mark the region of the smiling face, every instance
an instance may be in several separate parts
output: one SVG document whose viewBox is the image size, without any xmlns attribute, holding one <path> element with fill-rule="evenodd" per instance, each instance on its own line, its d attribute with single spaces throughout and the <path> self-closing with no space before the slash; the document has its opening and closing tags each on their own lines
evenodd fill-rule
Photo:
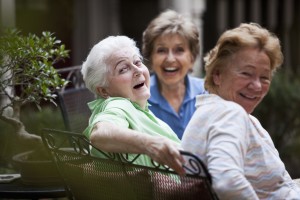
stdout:
<svg viewBox="0 0 300 200">
<path fill-rule="evenodd" d="M 184 82 L 184 79 L 188 72 L 192 69 L 194 62 L 193 57 L 189 48 L 187 40 L 180 36 L 176 34 L 177 35 L 164 35 L 157 38 L 154 43 L 154 47 L 151 56 L 152 69 L 156 74 L 163 87 L 164 85 L 168 86 Z"/>
<path fill-rule="evenodd" d="M 217 85 L 216 93 L 223 98 L 227 100 L 233 101 L 241 105 L 245 109 L 247 113 L 252 113 L 255 108 L 261 101 L 267 93 L 269 89 L 271 82 L 271 77 L 270 60 L 266 53 L 256 48 L 246 48 L 236 53 L 229 62 L 227 66 L 224 66 L 223 71 L 222 69 L 215 72 L 213 76 L 214 83 Z"/>
<path fill-rule="evenodd" d="M 125 48 L 114 52 L 107 60 L 107 64 L 110 68 L 108 74 L 107 81 L 108 79 L 108 87 L 98 87 L 97 89 L 100 95 L 105 98 L 109 97 L 121 97 L 128 98 L 132 101 L 137 103 L 143 108 L 145 108 L 147 101 L 150 96 L 150 92 L 149 88 L 150 82 L 150 77 L 148 69 L 142 62 L 142 61 L 138 54 L 132 49 Z"/>
</svg>

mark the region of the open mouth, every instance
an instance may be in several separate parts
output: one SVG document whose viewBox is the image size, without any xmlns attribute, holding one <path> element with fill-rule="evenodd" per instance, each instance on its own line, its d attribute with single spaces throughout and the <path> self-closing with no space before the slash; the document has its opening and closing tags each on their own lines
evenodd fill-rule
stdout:
<svg viewBox="0 0 300 200">
<path fill-rule="evenodd" d="M 259 97 L 255 96 L 250 96 L 242 94 L 240 94 L 241 96 L 250 100 L 255 100 Z"/>
<path fill-rule="evenodd" d="M 132 88 L 137 89 L 138 89 L 144 86 L 144 83 L 142 83 L 137 85 L 136 85 Z"/>
<path fill-rule="evenodd" d="M 163 71 L 165 72 L 169 72 L 169 73 L 178 71 L 180 69 L 173 67 L 167 67 L 169 68 L 164 68 Z"/>
</svg>

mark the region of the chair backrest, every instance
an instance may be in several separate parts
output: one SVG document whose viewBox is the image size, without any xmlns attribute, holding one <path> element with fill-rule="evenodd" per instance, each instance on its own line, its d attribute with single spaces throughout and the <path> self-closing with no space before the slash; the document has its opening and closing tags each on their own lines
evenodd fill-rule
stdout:
<svg viewBox="0 0 300 200">
<path fill-rule="evenodd" d="M 90 150 L 92 146 L 84 135 L 76 133 L 49 129 L 44 129 L 42 133 L 42 138 L 45 145 L 52 155 L 54 160 L 63 179 L 70 199 L 82 199 L 86 200 L 93 199 L 117 199 L 144 200 L 185 199 L 217 199 L 217 198 L 211 187 L 211 181 L 210 176 L 202 161 L 192 154 L 187 152 L 182 151 L 182 154 L 185 158 L 188 164 L 186 167 L 187 176 L 180 176 L 166 166 L 161 166 L 154 162 L 151 167 L 137 165 L 132 163 L 133 161 L 127 159 L 127 154 L 116 154 L 103 152 L 96 149 L 104 158 L 92 156 Z"/>
<path fill-rule="evenodd" d="M 87 127 L 89 118 L 91 114 L 91 112 L 88 107 L 87 103 L 95 99 L 95 95 L 88 90 L 87 88 L 83 87 L 78 87 L 80 88 L 75 88 L 65 89 L 58 92 L 58 95 L 59 105 L 61 109 L 64 122 L 64 123 L 66 127 L 69 131 L 81 132 Z"/>
<path fill-rule="evenodd" d="M 83 79 L 81 72 L 81 65 L 76 66 L 58 69 L 59 74 L 65 78 L 69 83 L 57 92 L 58 96 L 58 103 L 61 109 L 62 115 L 66 129 L 69 131 L 82 132 L 86 128 L 88 124 L 88 120 L 91 114 L 91 113 L 87 105 L 87 103 L 95 99 L 95 95 L 86 88 Z"/>
</svg>

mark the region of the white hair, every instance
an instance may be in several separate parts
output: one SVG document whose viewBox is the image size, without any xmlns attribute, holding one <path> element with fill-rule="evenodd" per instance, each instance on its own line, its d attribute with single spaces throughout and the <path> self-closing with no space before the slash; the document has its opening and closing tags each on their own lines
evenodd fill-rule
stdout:
<svg viewBox="0 0 300 200">
<path fill-rule="evenodd" d="M 87 57 L 86 61 L 83 62 L 82 66 L 81 71 L 85 85 L 89 90 L 95 94 L 97 94 L 97 87 L 104 87 L 108 85 L 107 78 L 107 74 L 109 70 L 109 66 L 107 64 L 107 59 L 116 51 L 125 48 L 131 48 L 135 50 L 137 54 L 141 57 L 140 50 L 138 49 L 134 40 L 126 36 L 109 36 L 98 43 L 94 45 Z"/>
</svg>

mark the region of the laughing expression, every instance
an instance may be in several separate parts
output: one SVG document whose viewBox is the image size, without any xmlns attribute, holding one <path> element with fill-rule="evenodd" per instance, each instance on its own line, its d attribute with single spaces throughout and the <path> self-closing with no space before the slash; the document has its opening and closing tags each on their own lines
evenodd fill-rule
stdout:
<svg viewBox="0 0 300 200">
<path fill-rule="evenodd" d="M 163 87 L 164 85 L 168 86 L 184 82 L 184 79 L 188 72 L 192 69 L 194 62 L 193 57 L 189 48 L 187 40 L 177 34 L 176 35 L 172 35 L 164 35 L 157 38 L 154 43 L 154 47 L 151 56 L 152 69 L 156 74 Z"/>
<path fill-rule="evenodd" d="M 241 50 L 235 54 L 224 69 L 214 73 L 214 82 L 217 86 L 217 94 L 223 98 L 227 100 L 234 101 L 240 105 L 250 114 L 266 95 L 269 89 L 271 82 L 271 67 L 270 60 L 266 53 L 256 48 L 248 48 Z"/>
<path fill-rule="evenodd" d="M 149 88 L 150 82 L 150 77 L 148 69 L 142 62 L 141 58 L 136 53 L 133 49 L 124 48 L 113 53 L 108 59 L 107 63 L 110 68 L 108 75 L 108 87 L 102 88 L 102 89 L 108 96 L 113 97 L 121 97 L 128 98 L 132 101 L 138 104 L 143 108 L 145 108 L 147 101 L 150 96 L 150 92 Z"/>
</svg>

